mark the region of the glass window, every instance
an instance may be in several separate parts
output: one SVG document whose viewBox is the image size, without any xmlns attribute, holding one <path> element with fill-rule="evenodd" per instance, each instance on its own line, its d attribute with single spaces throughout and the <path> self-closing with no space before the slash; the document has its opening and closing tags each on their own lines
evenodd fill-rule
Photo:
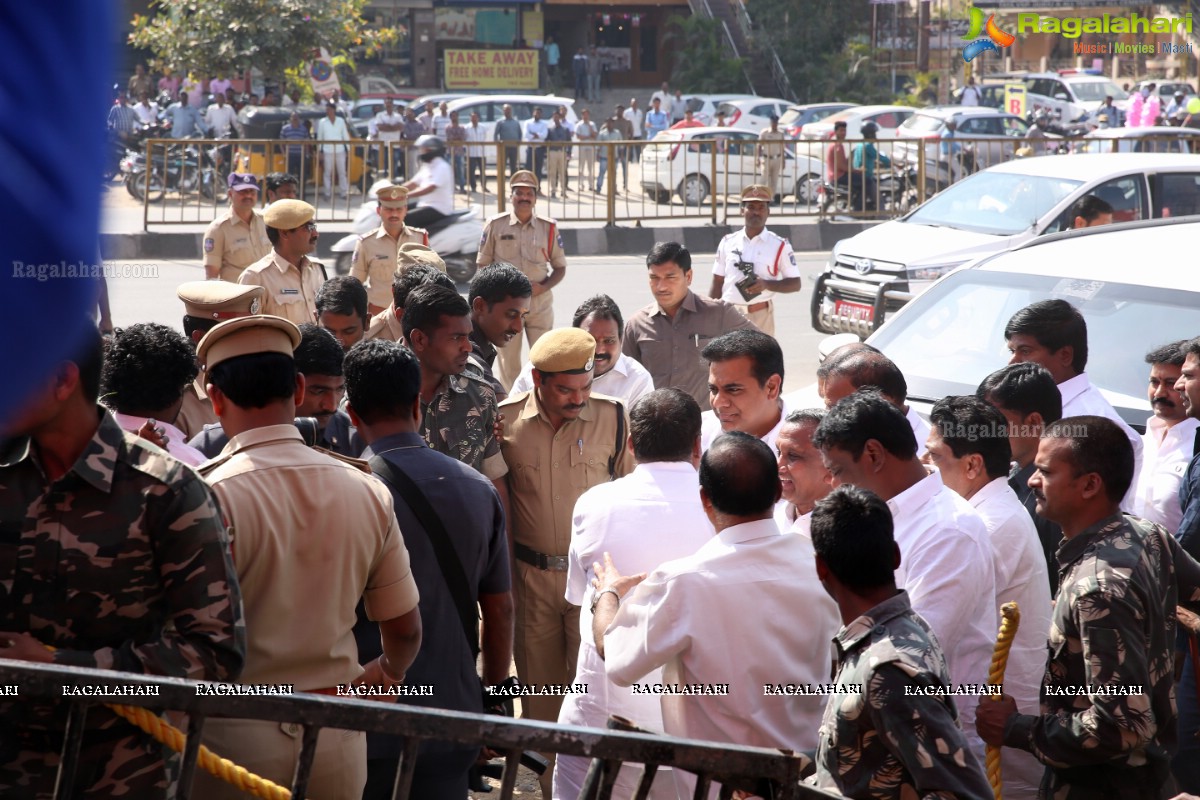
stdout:
<svg viewBox="0 0 1200 800">
<path fill-rule="evenodd" d="M 1127 99 L 1128 95 L 1116 84 L 1111 81 L 1079 81 L 1070 84 L 1077 99 L 1082 102 L 1103 102 L 1106 96 L 1112 96 L 1115 104 Z"/>
<path fill-rule="evenodd" d="M 1143 198 L 1144 178 L 1140 175 L 1131 175 L 1114 179 L 1098 186 L 1089 193 L 1109 203 L 1114 208 L 1113 219 L 1114 223 L 1141 219 L 1144 205 Z"/>
<path fill-rule="evenodd" d="M 1162 174 L 1155 176 L 1153 180 L 1155 202 L 1154 217 L 1177 217 L 1189 215 L 1200 214 L 1200 174 L 1188 173 Z"/>
<path fill-rule="evenodd" d="M 926 114 L 913 114 L 901 127 L 906 131 L 917 133 L 931 133 L 940 131 L 943 125 L 943 118 Z"/>
<path fill-rule="evenodd" d="M 907 219 L 906 223 L 945 227 L 1004 236 L 1016 234 L 1032 226 L 1080 185 L 1079 181 L 1008 173 L 980 172 L 954 184 L 936 195 L 920 207 Z"/>
<path fill-rule="evenodd" d="M 1016 117 L 1004 117 L 1002 122 L 1004 133 L 1008 136 L 1022 138 L 1026 136 L 1028 131 L 1028 126 L 1026 122 Z"/>
<path fill-rule="evenodd" d="M 763 104 L 765 105 L 760 105 L 753 108 L 750 113 L 757 116 L 768 117 L 776 113 L 776 107 L 772 104 Z"/>
<path fill-rule="evenodd" d="M 802 110 L 793 108 L 786 111 L 781 116 L 779 121 L 780 127 L 784 127 L 801 124 L 805 124 L 808 121 L 815 121 L 822 117 L 812 116 L 807 120 L 802 119 L 804 113 Z"/>
<path fill-rule="evenodd" d="M 896 114 L 892 112 L 884 112 L 869 118 L 876 123 L 880 128 L 889 129 L 898 127 L 899 121 Z"/>
</svg>

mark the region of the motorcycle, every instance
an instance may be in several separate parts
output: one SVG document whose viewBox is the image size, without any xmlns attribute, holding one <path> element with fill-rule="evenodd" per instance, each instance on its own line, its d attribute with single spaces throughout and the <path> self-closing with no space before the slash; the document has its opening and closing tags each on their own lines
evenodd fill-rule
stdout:
<svg viewBox="0 0 1200 800">
<path fill-rule="evenodd" d="M 894 163 L 890 170 L 880 174 L 876 181 L 877 195 L 877 208 L 879 213 L 888 212 L 897 215 L 905 214 L 917 206 L 917 171 L 915 166 Z M 863 199 L 856 189 L 852 194 L 849 182 L 834 184 L 824 180 L 818 190 L 820 207 L 824 213 L 848 213 L 856 211 L 874 213 L 864 208 Z"/>
<path fill-rule="evenodd" d="M 476 271 L 476 258 L 483 229 L 482 213 L 476 205 L 469 209 L 456 211 L 427 226 L 430 248 L 439 254 L 445 262 L 449 277 L 457 283 L 469 283 Z M 354 250 L 360 236 L 378 228 L 380 221 L 377 212 L 377 202 L 373 199 L 363 203 L 356 214 L 353 225 L 354 232 L 342 238 L 332 246 L 335 257 L 335 269 L 338 275 L 349 274 Z M 367 196 L 372 197 L 377 186 L 373 186 Z"/>
<path fill-rule="evenodd" d="M 166 146 L 165 156 L 157 149 L 153 155 L 148 183 L 146 175 L 147 169 L 145 153 L 140 150 L 129 150 L 122 164 L 127 191 L 140 202 L 159 202 L 168 190 L 181 194 L 197 191 L 208 200 L 217 199 L 220 180 L 217 167 L 220 160 L 219 146 L 203 147 L 184 141 Z"/>
</svg>

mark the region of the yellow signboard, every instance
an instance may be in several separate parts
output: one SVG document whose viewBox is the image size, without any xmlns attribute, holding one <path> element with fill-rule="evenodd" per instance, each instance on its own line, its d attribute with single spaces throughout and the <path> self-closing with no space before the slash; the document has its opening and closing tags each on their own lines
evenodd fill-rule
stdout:
<svg viewBox="0 0 1200 800">
<path fill-rule="evenodd" d="M 1026 114 L 1027 98 L 1027 94 L 1025 85 L 1020 83 L 1009 83 L 1005 85 L 1005 106 L 1004 111 L 1013 115 L 1024 118 Z"/>
<path fill-rule="evenodd" d="M 538 85 L 538 50 L 464 50 L 446 49 L 444 53 L 445 89 L 495 89 L 536 90 Z"/>
</svg>

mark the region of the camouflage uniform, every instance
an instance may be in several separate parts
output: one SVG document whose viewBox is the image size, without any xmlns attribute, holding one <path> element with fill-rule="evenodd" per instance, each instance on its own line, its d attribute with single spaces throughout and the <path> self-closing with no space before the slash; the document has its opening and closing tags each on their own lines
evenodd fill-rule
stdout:
<svg viewBox="0 0 1200 800">
<path fill-rule="evenodd" d="M 460 374 L 446 376 L 432 400 L 424 405 L 421 434 L 431 448 L 475 469 L 491 480 L 502 477 L 509 472 L 494 433 L 497 410 L 495 393 L 485 379 L 471 371 Z"/>
<path fill-rule="evenodd" d="M 816 784 L 855 798 L 993 798 L 992 790 L 959 725 L 954 697 L 907 693 L 915 691 L 945 689 L 951 684 L 943 652 L 926 621 L 913 611 L 907 592 L 901 591 L 843 627 L 834 640 L 839 665 L 835 681 L 839 687 L 861 686 L 863 691 L 830 696 L 822 722 L 816 756 Z"/>
<path fill-rule="evenodd" d="M 493 366 L 498 353 L 497 349 L 486 337 L 477 324 L 473 323 L 473 330 L 469 337 L 472 344 L 472 351 L 469 357 L 469 366 L 489 383 L 496 395 L 497 403 L 502 402 L 507 398 L 508 393 L 493 373 Z"/>
<path fill-rule="evenodd" d="M 106 410 L 90 443 L 66 476 L 48 486 L 28 439 L 11 440 L 0 454 L 0 591 L 4 599 L 0 629 L 26 632 L 55 649 L 56 664 L 206 680 L 234 680 L 241 674 L 246 646 L 240 591 L 231 559 L 227 533 L 213 494 L 195 472 L 153 445 L 122 430 Z M 104 708 L 94 706 L 89 713 L 76 783 L 70 797 L 162 797 L 167 784 L 161 747 Z M 0 794 L 8 798 L 51 795 L 69 703 L 41 704 L 19 702 L 0 706 Z"/>
<path fill-rule="evenodd" d="M 1063 542 L 1057 553 L 1060 581 L 1049 632 L 1049 659 L 1040 699 L 1041 716 L 1015 714 L 1006 722 L 1004 745 L 1028 751 L 1048 766 L 1040 795 L 1061 800 L 1092 798 L 1164 798 L 1169 756 L 1177 742 L 1173 665 L 1176 602 L 1194 608 L 1200 599 L 1200 567 L 1162 526 L 1135 517 L 1117 514 Z M 1089 694 L 1069 695 L 1060 692 L 1086 686 Z M 1112 694 L 1095 692 L 1105 686 Z"/>
</svg>

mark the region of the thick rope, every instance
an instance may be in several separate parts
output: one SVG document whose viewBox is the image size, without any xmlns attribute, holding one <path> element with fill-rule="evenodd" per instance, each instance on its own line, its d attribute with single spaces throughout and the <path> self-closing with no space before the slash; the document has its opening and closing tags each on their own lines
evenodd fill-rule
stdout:
<svg viewBox="0 0 1200 800">
<path fill-rule="evenodd" d="M 987 682 L 992 685 L 1002 686 L 1009 653 L 1020 622 L 1020 614 L 1018 604 L 1014 602 L 1007 602 L 1000 608 L 1001 623 L 993 654 Z M 996 800 L 1002 800 L 1001 747 L 988 744 L 986 750 L 986 772 Z M 1000 701 L 1000 695 L 991 695 L 991 700 Z"/>
</svg>

